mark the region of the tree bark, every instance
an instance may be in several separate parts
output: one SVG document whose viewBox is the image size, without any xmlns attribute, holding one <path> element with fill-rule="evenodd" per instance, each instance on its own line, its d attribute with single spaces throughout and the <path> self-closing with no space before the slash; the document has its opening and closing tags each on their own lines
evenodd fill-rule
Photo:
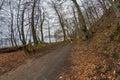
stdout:
<svg viewBox="0 0 120 80">
<path fill-rule="evenodd" d="M 78 13 L 78 17 L 80 29 L 81 36 L 82 40 L 86 40 L 88 38 L 87 33 L 87 28 L 83 15 L 79 6 L 76 0 L 72 0 L 72 1 L 74 4 L 76 8 Z"/>
<path fill-rule="evenodd" d="M 120 12 L 116 5 L 115 4 L 112 0 L 109 0 L 109 1 L 111 4 L 115 14 L 118 20 L 119 26 L 120 24 Z"/>
<path fill-rule="evenodd" d="M 58 9 L 57 8 L 56 4 L 53 2 L 53 7 L 58 17 L 60 24 L 61 27 L 63 32 L 64 41 L 66 41 L 66 32 L 63 19 L 62 15 Z"/>
<path fill-rule="evenodd" d="M 37 1 L 38 0 L 34 0 L 32 8 L 31 21 L 31 25 L 32 33 L 33 41 L 35 45 L 39 43 L 38 42 L 36 32 L 34 22 L 34 15 L 36 14 L 34 14 Z"/>
<path fill-rule="evenodd" d="M 23 45 L 26 45 L 26 43 L 24 31 L 24 17 L 25 9 L 25 5 L 24 8 L 22 12 L 22 18 L 21 27 L 21 31 L 22 41 Z"/>
</svg>

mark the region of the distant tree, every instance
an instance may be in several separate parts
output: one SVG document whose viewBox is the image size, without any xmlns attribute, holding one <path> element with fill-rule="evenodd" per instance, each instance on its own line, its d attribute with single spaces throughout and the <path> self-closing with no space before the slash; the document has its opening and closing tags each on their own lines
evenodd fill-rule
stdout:
<svg viewBox="0 0 120 80">
<path fill-rule="evenodd" d="M 17 14 L 16 18 L 16 22 L 17 26 L 16 26 L 18 31 L 18 35 L 21 42 L 22 42 L 21 34 L 19 22 L 20 22 L 19 19 L 20 13 L 20 9 L 21 5 L 19 4 L 21 4 L 21 0 L 19 0 L 17 8 L 17 13 L 15 14 Z"/>
<path fill-rule="evenodd" d="M 38 44 L 38 41 L 36 33 L 35 24 L 34 18 L 36 5 L 38 0 L 33 0 L 32 10 L 31 15 L 31 27 L 33 40 L 34 44 Z"/>
<path fill-rule="evenodd" d="M 51 43 L 51 32 L 50 34 L 51 30 L 50 32 L 50 26 L 49 21 L 47 21 L 48 23 L 48 33 L 49 39 L 49 43 Z"/>
<path fill-rule="evenodd" d="M 96 19 L 93 13 L 92 9 L 94 6 L 89 5 L 89 2 L 87 1 L 81 1 L 82 5 L 83 9 L 84 7 L 84 11 L 86 15 L 87 16 L 85 16 L 87 21 L 91 27 L 93 24 L 94 24 Z"/>
<path fill-rule="evenodd" d="M 25 23 L 24 19 L 25 9 L 26 8 L 24 4 L 24 6 L 22 11 L 21 20 L 21 33 L 22 41 L 23 45 L 26 45 L 25 35 L 24 30 L 24 21 Z"/>
<path fill-rule="evenodd" d="M 73 17 L 73 21 L 75 29 L 76 36 L 81 37 L 79 36 L 80 34 L 80 28 L 78 24 L 79 24 L 78 21 L 76 9 L 74 6 L 70 8 L 72 8 Z"/>
<path fill-rule="evenodd" d="M 76 0 L 71 0 L 74 4 L 77 10 L 79 23 L 81 36 L 82 39 L 85 40 L 88 38 L 87 31 L 88 33 L 87 27 L 85 21 L 85 20 L 82 13 L 80 8 Z"/>
<path fill-rule="evenodd" d="M 96 8 L 93 3 L 95 1 L 91 0 L 87 0 L 91 2 L 90 3 L 92 7 L 94 14 L 95 12 L 96 18 L 97 19 L 99 19 L 99 16 L 97 11 Z M 96 2 L 97 2 L 97 1 L 96 0 Z"/>
<path fill-rule="evenodd" d="M 39 22 L 37 22 L 41 25 L 39 25 L 41 34 L 41 41 L 44 42 L 44 37 L 43 28 L 43 24 L 45 20 L 45 12 L 44 8 L 40 7 L 42 8 L 38 7 L 39 17 Z"/>
<path fill-rule="evenodd" d="M 64 41 L 66 41 L 66 32 L 64 22 L 63 14 L 62 13 L 61 14 L 62 10 L 60 10 L 61 6 L 61 4 L 58 4 L 52 1 L 52 6 L 56 13 L 58 17 L 60 25 L 62 29 L 64 37 Z M 58 6 L 59 6 L 59 7 L 58 8 Z"/>
<path fill-rule="evenodd" d="M 118 20 L 119 26 L 120 24 L 120 12 L 117 6 L 114 1 L 110 0 L 109 1 L 111 4 L 114 12 Z"/>
<path fill-rule="evenodd" d="M 103 10 L 103 13 L 106 13 L 107 11 L 106 2 L 105 4 L 106 0 L 98 0 L 98 1 L 100 4 Z"/>
<path fill-rule="evenodd" d="M 14 16 L 12 6 L 11 1 L 9 1 L 10 11 L 11 16 L 10 29 L 10 33 L 11 39 L 10 37 L 11 41 L 13 47 L 14 45 L 14 43 L 16 47 L 17 45 L 17 43 L 15 38 L 14 27 Z"/>
<path fill-rule="evenodd" d="M 57 29 L 54 34 L 55 36 L 56 42 L 59 41 L 61 41 L 63 38 L 62 30 L 58 29 Z"/>
<path fill-rule="evenodd" d="M 1 0 L 0 5 L 0 10 L 1 10 L 3 5 L 4 5 L 5 0 Z"/>
</svg>

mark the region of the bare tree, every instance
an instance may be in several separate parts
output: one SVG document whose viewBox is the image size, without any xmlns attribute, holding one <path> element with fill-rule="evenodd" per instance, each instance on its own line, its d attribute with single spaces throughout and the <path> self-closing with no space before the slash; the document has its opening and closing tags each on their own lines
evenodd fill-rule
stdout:
<svg viewBox="0 0 120 80">
<path fill-rule="evenodd" d="M 41 41 L 44 42 L 44 38 L 43 29 L 43 24 L 45 20 L 45 12 L 44 8 L 40 7 L 42 8 L 38 7 L 39 15 L 39 23 L 40 25 L 39 26 L 41 34 Z"/>
<path fill-rule="evenodd" d="M 25 35 L 24 30 L 24 18 L 25 8 L 25 4 L 22 11 L 22 12 L 21 25 L 21 31 L 22 41 L 23 45 L 26 45 Z"/>
<path fill-rule="evenodd" d="M 20 3 L 21 5 L 21 0 L 19 0 L 17 8 L 17 15 L 16 20 L 17 18 L 16 22 L 18 31 L 19 38 L 22 43 L 22 41 L 21 34 L 19 22 L 20 10 L 20 5 L 21 7 Z"/>
<path fill-rule="evenodd" d="M 15 43 L 15 46 L 17 46 L 16 40 L 14 34 L 15 36 L 14 31 L 14 26 L 13 28 L 14 24 L 13 26 L 14 22 L 13 24 L 14 17 L 12 7 L 11 1 L 9 1 L 10 8 L 11 16 L 11 22 L 10 26 L 11 34 L 10 32 L 11 38 L 10 37 L 12 45 L 13 47 Z"/>
<path fill-rule="evenodd" d="M 98 0 L 98 1 L 101 5 L 103 9 L 103 13 L 106 13 L 107 12 L 107 8 L 105 4 L 105 1 L 107 0 Z"/>
<path fill-rule="evenodd" d="M 80 29 L 78 21 L 76 14 L 77 14 L 76 9 L 75 7 L 72 7 L 72 10 L 74 22 L 75 27 L 76 31 L 75 29 L 76 32 L 76 36 L 77 34 L 79 38 L 80 33 Z"/>
<path fill-rule="evenodd" d="M 87 27 L 85 21 L 85 20 L 82 13 L 80 8 L 76 0 L 71 0 L 74 4 L 77 10 L 79 23 L 81 36 L 82 39 L 85 40 L 88 38 L 87 33 Z"/>
<path fill-rule="evenodd" d="M 36 34 L 35 23 L 34 18 L 35 12 L 35 8 L 38 0 L 34 0 L 33 3 L 31 16 L 31 27 L 33 40 L 34 44 L 38 44 L 37 35 Z"/>
<path fill-rule="evenodd" d="M 5 0 L 2 0 L 0 3 L 0 10 L 1 10 L 3 5 L 4 5 Z"/>
<path fill-rule="evenodd" d="M 47 21 L 48 23 L 48 33 L 49 39 L 49 43 L 51 43 L 51 32 L 50 34 L 51 30 L 50 32 L 50 26 L 49 21 Z"/>
<path fill-rule="evenodd" d="M 120 14 L 119 10 L 115 4 L 114 1 L 110 0 L 109 1 L 111 4 L 115 14 L 116 14 L 116 16 L 118 20 L 119 26 L 120 24 Z"/>
<path fill-rule="evenodd" d="M 66 33 L 65 29 L 63 16 L 60 10 L 61 7 L 61 4 L 56 5 L 58 4 L 52 1 L 52 6 L 56 13 L 58 17 L 60 25 L 62 29 L 64 37 L 64 41 L 66 41 Z M 59 5 L 60 7 L 58 7 Z"/>
</svg>

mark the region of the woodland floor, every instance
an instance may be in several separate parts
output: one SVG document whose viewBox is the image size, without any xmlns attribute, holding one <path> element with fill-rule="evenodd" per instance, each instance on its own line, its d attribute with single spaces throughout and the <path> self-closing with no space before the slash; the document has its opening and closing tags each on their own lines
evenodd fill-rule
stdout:
<svg viewBox="0 0 120 80">
<path fill-rule="evenodd" d="M 0 53 L 0 75 L 2 75 L 7 72 L 17 68 L 18 67 L 23 64 L 27 64 L 26 63 L 29 59 L 38 58 L 43 56 L 58 48 L 63 46 L 67 44 L 68 43 L 59 42 L 61 43 L 53 43 L 49 45 L 44 45 L 42 48 L 41 45 L 40 46 L 41 48 L 38 48 L 34 51 L 30 53 L 27 52 L 23 50 L 20 50 L 12 52 L 6 53 L 8 52 L 4 53 Z"/>
<path fill-rule="evenodd" d="M 0 76 L 0 80 L 53 80 L 57 75 L 59 72 L 61 68 L 66 63 L 66 59 L 67 59 L 70 53 L 71 49 L 73 45 L 74 44 L 69 44 L 59 47 L 55 48 L 57 49 L 51 50 L 51 52 L 46 52 L 50 54 L 47 54 L 41 57 L 42 56 L 38 56 L 33 59 L 34 58 L 27 60 L 29 61 L 25 62 L 27 63 L 20 66 L 14 70 L 12 70 Z"/>
<path fill-rule="evenodd" d="M 62 70 L 60 74 L 59 75 L 56 80 L 120 80 L 120 45 L 120 37 L 118 36 L 117 36 L 113 38 L 113 35 L 115 31 L 117 26 L 116 23 L 116 19 L 113 13 L 109 13 L 107 16 L 103 16 L 103 17 L 98 23 L 94 25 L 96 29 L 96 33 L 95 33 L 93 38 L 90 40 L 86 42 L 85 40 L 85 42 L 78 40 L 77 44 L 74 47 L 68 60 L 70 64 L 65 66 Z"/>
</svg>

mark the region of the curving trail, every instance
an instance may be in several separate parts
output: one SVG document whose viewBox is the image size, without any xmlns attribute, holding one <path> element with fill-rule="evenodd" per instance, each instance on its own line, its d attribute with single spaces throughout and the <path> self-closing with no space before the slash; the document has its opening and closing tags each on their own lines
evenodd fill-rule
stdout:
<svg viewBox="0 0 120 80">
<path fill-rule="evenodd" d="M 16 69 L 7 73 L 4 73 L 6 74 L 0 76 L 0 80 L 53 80 L 55 76 L 58 76 L 56 75 L 60 72 L 59 71 L 63 65 L 64 65 L 66 61 L 68 56 L 69 56 L 71 48 L 72 48 L 73 44 L 69 44 L 61 48 L 59 48 L 57 49 L 52 51 L 44 56 L 38 58 L 33 60 L 29 60 L 27 63 L 20 66 Z"/>
</svg>

